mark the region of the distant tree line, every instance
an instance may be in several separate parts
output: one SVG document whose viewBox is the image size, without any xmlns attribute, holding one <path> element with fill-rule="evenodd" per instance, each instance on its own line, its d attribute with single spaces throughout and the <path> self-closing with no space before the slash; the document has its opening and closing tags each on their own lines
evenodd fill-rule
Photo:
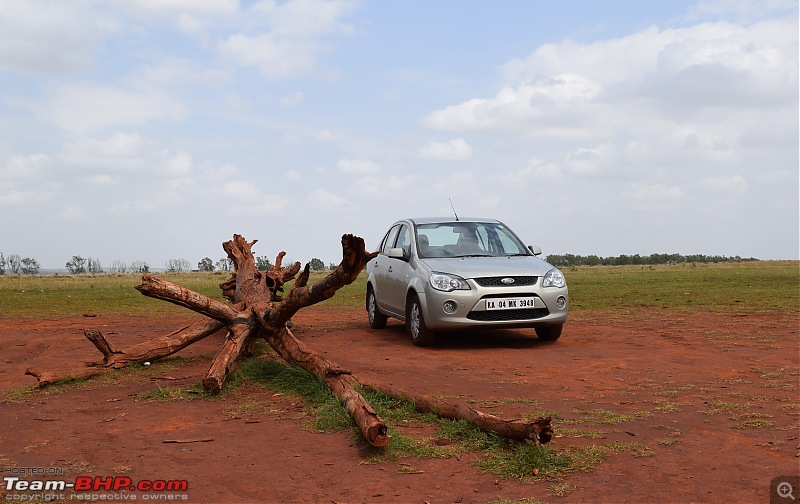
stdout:
<svg viewBox="0 0 800 504">
<path fill-rule="evenodd" d="M 198 270 L 206 272 L 221 271 L 233 271 L 233 263 L 231 259 L 226 257 L 214 262 L 210 257 L 206 257 L 198 262 Z M 265 256 L 256 256 L 255 259 L 257 269 L 263 271 L 268 270 L 272 265 L 271 261 Z M 309 262 L 310 269 L 316 271 L 325 269 L 324 262 L 317 258 L 312 258 Z M 293 262 L 284 258 L 282 261 L 283 264 L 292 264 Z M 335 265 L 331 265 L 331 269 L 335 269 Z"/>
<path fill-rule="evenodd" d="M 602 257 L 595 255 L 552 254 L 547 256 L 547 261 L 555 266 L 590 266 L 605 265 L 609 266 L 622 265 L 645 265 L 691 263 L 710 263 L 731 262 L 758 261 L 758 258 L 744 258 L 737 256 L 732 257 L 715 255 L 711 256 L 700 254 L 691 255 L 671 254 L 661 254 L 655 253 L 647 256 L 636 255 L 623 255 L 612 257 Z"/>
<path fill-rule="evenodd" d="M 603 257 L 595 255 L 553 254 L 546 256 L 547 261 L 556 266 L 596 266 L 676 264 L 681 263 L 709 263 L 759 261 L 756 257 L 744 258 L 738 256 L 665 254 L 654 254 L 643 256 L 638 254 Z M 38 274 L 41 265 L 35 259 L 10 253 L 6 258 L 0 251 L 0 274 Z M 105 272 L 100 259 L 75 255 L 65 264 L 69 274 L 99 274 Z M 150 273 L 150 265 L 146 262 L 137 260 L 128 265 L 123 261 L 116 260 L 111 262 L 108 273 Z M 206 257 L 197 263 L 197 270 L 207 272 L 233 270 L 233 263 L 230 258 L 225 257 L 215 261 Z M 169 259 L 165 265 L 165 271 L 170 272 L 191 272 L 191 263 L 185 259 Z M 259 270 L 266 271 L 273 265 L 266 256 L 257 256 L 256 265 Z M 326 269 L 325 263 L 316 257 L 309 261 L 310 270 L 321 271 Z M 330 263 L 327 269 L 333 270 L 338 265 Z M 293 262 L 285 259 L 283 264 L 290 264 Z"/>
<path fill-rule="evenodd" d="M 0 275 L 4 275 L 7 271 L 12 274 L 37 274 L 40 268 L 39 262 L 32 258 L 27 257 L 23 258 L 18 254 L 10 254 L 7 258 L 0 251 Z"/>
</svg>

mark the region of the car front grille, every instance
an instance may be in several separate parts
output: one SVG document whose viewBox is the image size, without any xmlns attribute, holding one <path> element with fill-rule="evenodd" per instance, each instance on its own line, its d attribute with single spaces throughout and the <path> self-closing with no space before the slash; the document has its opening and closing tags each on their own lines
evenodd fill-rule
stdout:
<svg viewBox="0 0 800 504">
<path fill-rule="evenodd" d="M 480 311 L 472 311 L 466 317 L 471 320 L 487 322 L 500 322 L 513 321 L 532 320 L 544 317 L 550 314 L 548 308 L 538 308 L 534 309 L 520 309 L 502 310 Z"/>
<path fill-rule="evenodd" d="M 527 286 L 536 285 L 538 278 L 537 276 L 500 276 L 498 277 L 487 277 L 475 278 L 474 280 L 480 287 L 506 287 Z M 510 284 L 504 284 L 501 280 L 505 278 L 512 278 L 514 282 Z"/>
</svg>

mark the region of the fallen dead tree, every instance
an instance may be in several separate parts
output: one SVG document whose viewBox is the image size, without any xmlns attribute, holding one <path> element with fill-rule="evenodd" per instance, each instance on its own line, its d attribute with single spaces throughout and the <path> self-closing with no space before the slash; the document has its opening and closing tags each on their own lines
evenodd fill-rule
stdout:
<svg viewBox="0 0 800 504">
<path fill-rule="evenodd" d="M 349 234 L 342 237 L 342 260 L 334 271 L 309 286 L 310 269 L 308 265 L 301 271 L 299 262 L 285 268 L 282 263 L 285 253 L 281 252 L 267 272 L 257 270 L 252 248 L 257 241 L 248 242 L 239 234 L 222 246 L 235 267 L 231 277 L 220 285 L 223 295 L 230 303 L 220 302 L 186 288 L 148 274 L 142 275 L 142 284 L 136 287 L 142 294 L 179 305 L 201 314 L 207 318 L 169 334 L 120 350 L 99 331 L 87 329 L 85 335 L 103 355 L 103 361 L 88 363 L 85 368 L 63 372 L 29 370 L 25 373 L 37 377 L 39 387 L 70 378 L 83 378 L 100 375 L 133 363 L 142 363 L 166 357 L 222 329 L 226 329 L 227 337 L 202 380 L 203 388 L 212 393 L 219 393 L 237 357 L 251 355 L 257 339 L 264 339 L 284 361 L 305 369 L 322 381 L 345 406 L 366 440 L 374 446 L 385 446 L 392 440 L 385 424 L 358 391 L 363 385 L 351 372 L 324 358 L 299 341 L 291 332 L 291 317 L 300 309 L 332 297 L 338 289 L 353 282 L 367 263 L 376 253 L 366 253 L 363 239 Z M 513 439 L 528 439 L 538 444 L 548 442 L 552 433 L 549 417 L 532 420 L 503 420 L 469 408 L 433 401 L 424 397 L 401 392 L 394 388 L 371 384 L 370 388 L 415 404 L 422 412 L 433 411 L 444 417 L 470 421 L 482 428 Z M 288 293 L 284 294 L 284 284 L 297 278 Z"/>
</svg>

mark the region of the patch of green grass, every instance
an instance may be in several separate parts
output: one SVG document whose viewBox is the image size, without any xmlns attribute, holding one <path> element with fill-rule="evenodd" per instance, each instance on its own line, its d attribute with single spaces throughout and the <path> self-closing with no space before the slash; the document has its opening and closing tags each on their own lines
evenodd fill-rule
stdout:
<svg viewBox="0 0 800 504">
<path fill-rule="evenodd" d="M 565 274 L 570 288 L 570 309 L 573 317 L 585 313 L 598 313 L 613 310 L 652 307 L 682 311 L 689 309 L 704 308 L 714 312 L 725 312 L 740 309 L 750 312 L 796 312 L 800 301 L 800 293 L 796 287 L 800 281 L 799 261 L 753 261 L 738 263 L 660 265 L 644 268 L 640 266 L 583 266 L 569 269 Z M 144 296 L 133 288 L 141 283 L 141 274 L 71 275 L 0 275 L 0 306 L 4 306 L 4 315 L 14 317 L 79 316 L 84 313 L 168 316 L 187 312 L 183 308 Z M 188 288 L 217 300 L 224 301 L 218 285 L 229 277 L 229 272 L 159 273 L 155 276 Z M 323 302 L 322 306 L 351 308 L 363 306 L 366 280 L 363 273 L 351 284 L 343 287 L 331 298 Z M 316 282 L 327 275 L 328 271 L 312 273 L 308 283 Z"/>
<path fill-rule="evenodd" d="M 673 437 L 671 437 L 666 439 L 660 440 L 659 439 L 658 444 L 664 446 L 670 446 L 674 444 L 681 443 L 682 441 L 681 439 Z"/>
<path fill-rule="evenodd" d="M 773 427 L 775 422 L 761 418 L 752 418 L 736 424 L 732 428 L 739 429 L 757 429 Z"/>
<path fill-rule="evenodd" d="M 527 398 L 500 398 L 502 399 L 487 400 L 481 401 L 471 400 L 465 401 L 470 404 L 474 404 L 477 408 L 484 409 L 492 408 L 508 404 L 521 404 L 531 406 L 535 406 L 538 404 L 536 400 Z"/>
<path fill-rule="evenodd" d="M 494 449 L 486 451 L 483 458 L 475 463 L 482 472 L 490 472 L 502 478 L 528 481 L 534 478 L 558 479 L 570 472 L 587 472 L 596 468 L 605 457 L 627 451 L 636 457 L 652 456 L 652 450 L 638 443 L 626 443 L 592 444 L 587 446 L 557 449 L 546 446 L 537 446 L 531 442 L 515 443 L 511 449 Z"/>
<path fill-rule="evenodd" d="M 529 480 L 535 477 L 555 478 L 567 471 L 572 470 L 576 467 L 576 449 L 559 451 L 543 446 L 538 446 L 531 442 L 523 442 L 510 449 L 496 449 L 487 452 L 476 464 L 480 471 L 492 473 L 504 479 Z M 591 449 L 583 448 L 580 455 L 581 464 L 585 466 L 587 458 L 591 457 Z"/>
<path fill-rule="evenodd" d="M 785 378 L 786 376 L 786 371 L 784 367 L 774 372 L 768 372 L 760 375 L 760 378 L 766 380 L 771 380 Z"/>
<path fill-rule="evenodd" d="M 5 316 L 22 317 L 63 316 L 80 316 L 85 313 L 163 316 L 173 316 L 177 313 L 186 313 L 185 309 L 140 294 L 135 288 L 141 281 L 141 274 L 108 274 L 86 275 L 0 275 L 0 301 Z M 186 273 L 176 274 L 158 273 L 158 277 L 189 288 L 219 301 L 223 300 L 218 284 L 226 279 L 212 273 Z"/>
<path fill-rule="evenodd" d="M 173 389 L 159 386 L 157 389 L 140 393 L 135 397 L 142 400 L 154 400 L 163 402 L 177 400 L 193 400 L 203 398 L 211 399 L 213 395 L 203 389 L 201 381 L 189 387 Z"/>
<path fill-rule="evenodd" d="M 291 394 L 301 399 L 313 415 L 313 419 L 308 426 L 318 431 L 335 431 L 351 428 L 353 425 L 348 413 L 327 387 L 304 369 L 296 366 L 292 366 L 272 358 L 250 358 L 241 363 L 228 377 L 223 388 L 223 393 L 229 393 L 247 381 L 272 391 Z"/>
<path fill-rule="evenodd" d="M 556 497 L 565 497 L 579 488 L 575 485 L 568 484 L 564 482 L 548 486 L 548 490 Z"/>
<path fill-rule="evenodd" d="M 585 429 L 565 428 L 559 428 L 558 432 L 561 436 L 568 437 L 596 439 L 603 437 L 606 433 L 602 431 L 589 430 Z"/>
<path fill-rule="evenodd" d="M 594 410 L 574 410 L 575 413 L 589 416 L 591 420 L 597 423 L 612 425 L 647 418 L 653 415 L 647 411 L 642 411 L 625 414 L 621 413 L 615 413 L 607 410 L 599 409 Z"/>
<path fill-rule="evenodd" d="M 652 267 L 632 266 L 581 266 L 564 271 L 570 290 L 570 309 L 572 313 L 591 312 L 647 307 L 664 309 L 685 310 L 703 307 L 715 312 L 726 312 L 737 309 L 760 312 L 796 312 L 800 301 L 800 291 L 796 288 L 800 281 L 800 269 L 797 261 L 756 261 L 743 263 L 692 264 L 658 265 Z"/>
<path fill-rule="evenodd" d="M 680 411 L 680 404 L 667 401 L 661 401 L 655 409 L 656 412 L 661 413 L 665 413 L 676 412 Z"/>
</svg>

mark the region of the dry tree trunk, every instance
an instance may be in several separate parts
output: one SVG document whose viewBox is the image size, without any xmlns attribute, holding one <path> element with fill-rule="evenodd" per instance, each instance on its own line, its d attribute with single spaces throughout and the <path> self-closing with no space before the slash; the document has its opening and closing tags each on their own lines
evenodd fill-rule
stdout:
<svg viewBox="0 0 800 504">
<path fill-rule="evenodd" d="M 290 319 L 298 310 L 332 297 L 338 289 L 354 281 L 369 260 L 378 253 L 366 253 L 363 239 L 347 234 L 342 237 L 342 260 L 335 270 L 314 284 L 308 285 L 310 270 L 308 264 L 301 272 L 299 263 L 283 268 L 284 251 L 278 255 L 274 264 L 265 272 L 257 270 L 251 247 L 258 241 L 248 242 L 240 234 L 222 245 L 235 267 L 231 277 L 220 285 L 223 295 L 231 304 L 223 303 L 151 275 L 142 275 L 142 284 L 135 288 L 145 295 L 173 303 L 204 315 L 208 318 L 167 335 L 119 351 L 100 331 L 86 330 L 85 335 L 105 357 L 102 362 L 88 363 L 86 368 L 64 372 L 40 371 L 28 369 L 25 373 L 37 377 L 39 387 L 64 379 L 94 376 L 135 363 L 150 361 L 165 357 L 223 328 L 227 331 L 227 337 L 202 380 L 203 388 L 212 393 L 219 393 L 228 374 L 239 355 L 251 355 L 256 339 L 263 338 L 286 362 L 302 367 L 322 381 L 346 407 L 366 440 L 374 446 L 386 446 L 391 439 L 385 424 L 358 391 L 362 384 L 353 374 L 314 352 L 294 337 L 290 330 Z M 371 386 L 377 390 L 415 403 L 421 411 L 434 411 L 445 417 L 469 420 L 484 428 L 515 439 L 530 439 L 538 443 L 548 441 L 552 432 L 549 418 L 526 421 L 518 420 L 504 421 L 468 408 L 460 408 L 430 401 L 420 396 L 410 396 L 395 389 Z M 290 291 L 284 295 L 284 284 L 297 277 Z"/>
<path fill-rule="evenodd" d="M 537 445 L 548 443 L 552 437 L 553 431 L 551 424 L 551 417 L 539 417 L 535 419 L 515 419 L 507 420 L 491 415 L 483 413 L 467 406 L 448 402 L 392 387 L 373 383 L 363 383 L 364 387 L 392 398 L 405 401 L 413 404 L 416 410 L 422 413 L 433 413 L 441 417 L 456 420 L 464 420 L 477 426 L 483 430 L 496 433 L 503 437 L 520 441 L 528 440 L 532 441 Z"/>
</svg>

